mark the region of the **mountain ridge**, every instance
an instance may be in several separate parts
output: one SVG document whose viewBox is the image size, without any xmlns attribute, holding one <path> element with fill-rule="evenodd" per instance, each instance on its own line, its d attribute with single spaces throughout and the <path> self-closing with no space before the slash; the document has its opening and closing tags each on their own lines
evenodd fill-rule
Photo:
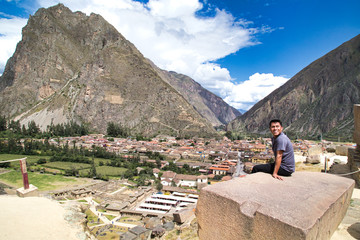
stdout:
<svg viewBox="0 0 360 240">
<path fill-rule="evenodd" d="M 263 134 L 267 132 L 268 123 L 271 119 L 276 118 L 282 119 L 286 130 L 290 135 L 301 137 L 307 136 L 315 138 L 323 136 L 334 137 L 338 136 L 344 139 L 351 139 L 353 124 L 353 104 L 360 103 L 360 34 L 322 57 L 314 61 L 298 73 L 287 82 L 257 103 L 248 111 L 228 124 L 227 129 L 233 131 L 243 131 Z"/>
<path fill-rule="evenodd" d="M 238 116 L 242 115 L 238 110 L 228 105 L 224 100 L 213 93 L 204 88 L 197 82 L 191 78 L 183 74 L 180 74 L 176 72 L 163 70 L 159 68 L 153 63 L 149 60 L 161 77 L 179 92 L 200 114 L 211 122 L 213 126 L 225 125 Z"/>
</svg>

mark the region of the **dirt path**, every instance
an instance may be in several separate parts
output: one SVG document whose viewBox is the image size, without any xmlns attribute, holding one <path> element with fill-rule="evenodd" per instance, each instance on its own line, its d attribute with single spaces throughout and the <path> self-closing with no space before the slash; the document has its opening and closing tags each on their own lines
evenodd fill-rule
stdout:
<svg viewBox="0 0 360 240">
<path fill-rule="evenodd" d="M 346 214 L 343 220 L 336 231 L 331 238 L 331 240 L 353 240 L 360 239 L 360 190 L 359 188 L 355 188 L 353 192 L 352 199 L 350 205 Z"/>
<path fill-rule="evenodd" d="M 58 202 L 42 197 L 37 197 L 21 198 L 16 196 L 4 195 L 0 197 L 0 239 L 13 240 L 21 240 L 25 239 L 30 240 L 50 240 L 48 239 L 57 240 L 79 240 L 84 234 L 80 225 L 71 226 L 64 218 L 66 211 Z"/>
</svg>

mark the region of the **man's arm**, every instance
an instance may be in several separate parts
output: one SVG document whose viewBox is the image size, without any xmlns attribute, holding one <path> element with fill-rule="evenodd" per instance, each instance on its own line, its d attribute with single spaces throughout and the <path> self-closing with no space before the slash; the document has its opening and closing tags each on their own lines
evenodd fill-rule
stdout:
<svg viewBox="0 0 360 240">
<path fill-rule="evenodd" d="M 279 171 L 282 159 L 283 153 L 285 151 L 280 150 L 276 152 L 276 157 L 275 162 L 274 171 L 272 175 L 275 178 L 280 180 L 284 180 L 283 179 L 282 177 L 278 175 L 278 171 Z"/>
</svg>

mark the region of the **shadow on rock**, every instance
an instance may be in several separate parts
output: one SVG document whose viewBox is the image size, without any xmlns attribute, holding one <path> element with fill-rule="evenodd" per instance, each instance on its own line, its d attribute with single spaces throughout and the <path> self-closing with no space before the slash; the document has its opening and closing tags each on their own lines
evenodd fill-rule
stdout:
<svg viewBox="0 0 360 240">
<path fill-rule="evenodd" d="M 360 239 L 360 222 L 358 222 L 353 224 L 352 224 L 347 230 L 350 235 L 356 239 Z"/>
</svg>

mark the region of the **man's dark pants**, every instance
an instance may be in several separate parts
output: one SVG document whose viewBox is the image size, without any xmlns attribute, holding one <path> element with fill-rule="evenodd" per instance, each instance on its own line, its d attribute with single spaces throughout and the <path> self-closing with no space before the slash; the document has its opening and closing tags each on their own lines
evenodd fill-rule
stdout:
<svg viewBox="0 0 360 240">
<path fill-rule="evenodd" d="M 261 172 L 273 174 L 274 169 L 275 165 L 275 163 L 271 163 L 267 164 L 263 164 L 255 165 L 253 168 L 251 173 Z M 291 176 L 292 173 L 289 172 L 285 170 L 280 167 L 278 173 L 278 175 L 283 176 Z"/>
</svg>

